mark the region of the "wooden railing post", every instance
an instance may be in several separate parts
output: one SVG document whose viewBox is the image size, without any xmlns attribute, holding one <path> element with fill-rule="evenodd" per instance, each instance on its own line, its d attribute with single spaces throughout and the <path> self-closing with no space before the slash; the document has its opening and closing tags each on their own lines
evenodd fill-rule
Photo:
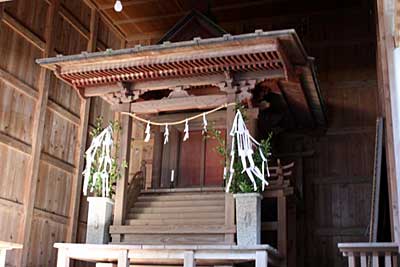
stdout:
<svg viewBox="0 0 400 267">
<path fill-rule="evenodd" d="M 379 267 L 380 259 L 384 261 L 384 267 L 397 267 L 397 263 L 398 247 L 396 243 L 378 243 L 339 243 L 338 247 L 344 256 L 348 258 L 348 266 L 353 267 L 357 266 L 357 257 L 360 257 L 360 267 L 367 267 L 368 257 L 370 260 L 372 267 Z"/>
</svg>

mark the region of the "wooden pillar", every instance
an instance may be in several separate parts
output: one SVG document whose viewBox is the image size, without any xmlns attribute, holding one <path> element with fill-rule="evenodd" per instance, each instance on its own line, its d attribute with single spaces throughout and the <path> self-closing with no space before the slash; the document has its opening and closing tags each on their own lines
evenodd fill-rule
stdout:
<svg viewBox="0 0 400 267">
<path fill-rule="evenodd" d="M 129 267 L 130 264 L 128 256 L 128 251 L 126 250 L 123 251 L 122 250 L 118 258 L 118 265 L 116 266 L 121 267 Z"/>
<path fill-rule="evenodd" d="M 23 249 L 20 257 L 16 258 L 17 266 L 26 266 L 28 259 L 28 252 L 31 247 L 29 244 L 30 241 L 34 207 L 36 196 L 38 177 L 39 172 L 42 143 L 46 111 L 47 106 L 50 76 L 50 72 L 44 68 L 41 68 L 38 80 L 38 97 L 35 106 L 35 112 L 32 125 L 32 150 L 29 162 L 27 168 L 27 174 L 24 183 L 23 210 L 22 219 L 20 225 L 19 242 L 23 243 Z M 49 57 L 54 49 L 54 28 L 56 21 L 56 16 L 58 13 L 60 2 L 59 0 L 53 0 L 48 8 L 45 31 L 45 40 L 46 42 L 43 57 Z"/>
<path fill-rule="evenodd" d="M 117 182 L 116 191 L 114 211 L 114 218 L 113 225 L 123 225 L 125 220 L 126 198 L 127 189 L 129 176 L 129 166 L 124 169 L 123 168 L 121 178 Z M 120 118 L 122 128 L 120 140 L 119 151 L 120 149 L 119 161 L 120 163 L 125 160 L 129 165 L 130 160 L 131 134 L 132 136 L 132 118 L 126 115 L 122 115 Z"/>
<path fill-rule="evenodd" d="M 70 214 L 68 227 L 66 241 L 69 242 L 76 242 L 77 231 L 79 223 L 79 211 L 82 188 L 82 174 L 84 166 L 84 155 L 86 148 L 86 144 L 88 132 L 88 128 L 90 107 L 91 99 L 81 99 L 80 110 L 80 122 L 78 132 L 77 146 L 75 152 L 76 170 L 74 174 L 71 189 L 71 202 L 69 214 Z M 90 32 L 90 37 L 87 46 L 87 51 L 92 52 L 96 51 L 96 47 L 99 15 L 97 11 L 93 6 L 91 9 Z"/>
<path fill-rule="evenodd" d="M 395 75 L 394 70 L 394 37 L 392 32 L 395 13 L 393 0 L 377 0 L 377 72 L 379 92 L 379 111 L 385 120 L 385 145 L 389 190 L 390 211 L 391 213 L 392 239 L 398 243 L 400 239 L 399 206 L 398 189 L 398 177 L 396 167 L 395 142 L 393 129 L 400 127 L 398 120 L 399 115 L 392 111 L 392 101 L 396 102 L 392 93 L 396 88 L 394 79 Z"/>
</svg>

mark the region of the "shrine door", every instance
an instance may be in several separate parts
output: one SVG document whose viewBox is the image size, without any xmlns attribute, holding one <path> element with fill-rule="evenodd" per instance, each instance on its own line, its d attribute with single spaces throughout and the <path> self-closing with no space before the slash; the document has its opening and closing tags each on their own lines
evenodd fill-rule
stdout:
<svg viewBox="0 0 400 267">
<path fill-rule="evenodd" d="M 183 141 L 183 132 L 171 127 L 169 141 L 165 146 L 162 142 L 163 133 L 161 132 L 158 139 L 155 144 L 154 152 L 153 185 L 156 188 L 166 188 L 170 187 L 171 175 L 172 169 L 174 172 L 174 186 L 179 188 L 198 187 L 218 187 L 223 185 L 223 159 L 217 151 L 218 141 L 211 137 L 205 139 L 201 130 L 191 130 L 189 140 Z M 226 138 L 226 129 L 220 129 L 224 138 Z"/>
</svg>

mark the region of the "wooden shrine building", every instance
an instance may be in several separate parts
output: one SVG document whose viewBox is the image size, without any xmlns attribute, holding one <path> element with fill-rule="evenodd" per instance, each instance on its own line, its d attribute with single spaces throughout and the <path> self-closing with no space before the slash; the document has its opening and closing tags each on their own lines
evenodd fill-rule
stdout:
<svg viewBox="0 0 400 267">
<path fill-rule="evenodd" d="M 227 34 L 209 39 L 195 38 L 190 41 L 173 42 L 167 41 L 157 45 L 136 47 L 127 49 L 58 57 L 38 60 L 39 64 L 53 71 L 56 76 L 76 89 L 82 98 L 99 96 L 109 103 L 114 110 L 122 112 L 121 119 L 123 123 L 122 157 L 129 162 L 141 160 L 131 153 L 128 142 L 131 138 L 132 120 L 125 112 L 165 121 L 184 118 L 186 114 L 212 109 L 234 102 L 241 102 L 253 110 L 252 120 L 257 121 L 259 107 L 264 103 L 266 109 L 279 103 L 267 102 L 267 97 L 272 94 L 283 103 L 290 115 L 287 127 L 302 129 L 323 128 L 327 122 L 312 59 L 307 56 L 295 30 L 268 32 L 258 30 L 254 33 L 234 36 Z M 191 125 L 191 138 L 186 142 L 182 142 L 183 128 L 171 126 L 171 141 L 163 143 L 164 128 L 153 129 L 155 136 L 150 149 L 153 153 L 152 158 L 142 169 L 143 176 L 129 177 L 128 173 L 117 183 L 113 224 L 110 229 L 113 244 L 145 245 L 205 245 L 210 244 L 235 245 L 235 225 L 233 196 L 224 193 L 223 168 L 220 156 L 215 152 L 216 140 L 204 139 L 201 132 L 202 126 L 194 121 Z M 233 122 L 234 107 L 229 106 L 208 118 L 210 123 L 226 137 Z M 287 222 L 277 218 L 278 230 L 280 255 L 287 257 Z M 286 196 L 283 187 L 280 191 L 278 213 L 286 216 Z M 171 180 L 171 173 L 177 172 L 177 180 Z M 282 179 L 275 186 L 284 186 Z M 256 122 L 251 130 L 256 134 Z M 136 179 L 145 179 L 141 183 Z M 143 182 L 145 191 L 141 191 Z"/>
<path fill-rule="evenodd" d="M 177 0 L 0 0 L 0 157 L 0 266 L 15 267 L 59 266 L 140 267 L 248 266 L 253 260 L 256 267 L 277 266 L 287 267 L 396 266 L 400 249 L 399 182 L 400 172 L 399 133 L 400 5 L 392 0 L 301 1 Z M 224 158 L 215 150 L 220 141 L 211 136 L 215 129 L 230 150 L 230 132 L 235 115 L 235 102 L 246 107 L 246 125 L 256 140 L 267 139 L 272 132 L 269 185 L 262 194 L 261 211 L 261 245 L 239 246 L 233 194 L 225 192 Z M 88 200 L 82 193 L 85 152 L 92 140 L 89 132 L 95 128 L 97 117 L 103 117 L 104 125 L 112 119 L 121 122 L 122 130 L 118 137 L 118 160 L 129 164 L 115 184 L 113 219 L 107 233 L 109 243 L 101 245 L 85 244 L 88 222 Z M 185 123 L 173 124 L 193 116 L 200 116 L 189 123 L 189 139 L 185 138 Z M 122 2 L 123 10 L 116 13 L 114 5 Z M 207 115 L 207 128 L 200 115 L 210 111 Z M 147 135 L 147 124 L 150 120 L 154 124 Z"/>
</svg>

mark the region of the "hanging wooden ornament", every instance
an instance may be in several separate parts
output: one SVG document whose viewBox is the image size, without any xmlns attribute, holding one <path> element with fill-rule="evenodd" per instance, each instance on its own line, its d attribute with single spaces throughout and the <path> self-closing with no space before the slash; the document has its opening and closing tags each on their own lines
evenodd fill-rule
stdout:
<svg viewBox="0 0 400 267">
<path fill-rule="evenodd" d="M 151 136 L 150 121 L 148 121 L 146 127 L 145 132 L 146 136 L 145 137 L 144 142 L 147 142 L 145 143 L 149 142 Z"/>
<path fill-rule="evenodd" d="M 189 126 L 187 118 L 185 122 L 184 134 L 183 141 L 185 141 L 189 139 Z"/>
</svg>

